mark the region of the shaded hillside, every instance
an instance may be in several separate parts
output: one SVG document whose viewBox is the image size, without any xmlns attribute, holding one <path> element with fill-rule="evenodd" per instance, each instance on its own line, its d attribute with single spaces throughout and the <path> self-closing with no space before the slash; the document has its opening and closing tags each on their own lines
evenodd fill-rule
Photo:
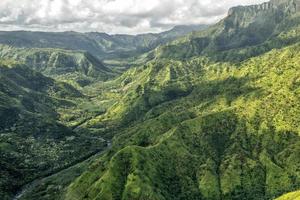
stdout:
<svg viewBox="0 0 300 200">
<path fill-rule="evenodd" d="M 0 169 L 1 173 L 0 184 L 0 191 L 1 199 L 9 199 L 24 184 L 38 177 L 51 173 L 56 170 L 69 165 L 84 157 L 93 153 L 103 147 L 103 140 L 92 138 L 82 136 L 60 122 L 60 117 L 59 108 L 65 108 L 74 109 L 78 101 L 85 98 L 83 94 L 71 86 L 65 83 L 58 82 L 44 76 L 40 73 L 32 70 L 25 65 L 13 63 L 9 61 L 0 62 L 0 132 Z"/>
</svg>

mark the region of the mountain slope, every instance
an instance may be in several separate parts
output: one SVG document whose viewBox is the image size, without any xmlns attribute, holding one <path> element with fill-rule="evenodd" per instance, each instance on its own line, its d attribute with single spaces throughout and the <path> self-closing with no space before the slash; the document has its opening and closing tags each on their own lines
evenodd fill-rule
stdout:
<svg viewBox="0 0 300 200">
<path fill-rule="evenodd" d="M 0 66 L 0 137 L 0 169 L 1 173 L 0 184 L 0 191 L 1 199 L 11 199 L 12 197 L 22 185 L 39 177 L 50 174 L 100 150 L 104 145 L 104 141 L 100 138 L 83 136 L 75 132 L 60 120 L 62 113 L 59 112 L 60 109 L 71 109 L 75 113 L 77 103 L 86 98 L 83 94 L 68 84 L 56 81 L 30 69 L 30 68 L 24 65 L 9 61 L 1 61 Z"/>
<path fill-rule="evenodd" d="M 33 66 L 31 68 L 48 76 L 55 78 L 63 77 L 65 79 L 74 79 L 78 82 L 85 80 L 106 80 L 115 76 L 117 74 L 110 69 L 106 67 L 96 58 L 90 54 L 86 52 L 75 51 L 71 51 L 58 49 L 41 49 L 17 48 L 9 46 L 1 45 L 0 48 L 0 58 L 5 59 L 15 60 L 24 63 L 29 66 Z"/>
<path fill-rule="evenodd" d="M 217 60 L 234 61 L 239 61 L 244 60 L 250 57 L 255 56 L 268 51 L 274 48 L 279 48 L 285 45 L 289 45 L 299 41 L 299 37 L 294 36 L 299 34 L 299 16 L 300 4 L 299 0 L 288 0 L 280 1 L 272 0 L 272 1 L 259 5 L 242 7 L 242 6 L 230 9 L 227 17 L 215 25 L 205 31 L 193 33 L 188 36 L 174 41 L 160 48 L 155 51 L 157 57 L 181 59 L 202 55 L 213 57 Z"/>
<path fill-rule="evenodd" d="M 119 78 L 109 83 L 119 95 L 120 100 L 107 110 L 108 112 L 89 121 L 81 126 L 88 128 L 108 128 L 102 134 L 114 136 L 112 149 L 105 155 L 96 160 L 93 165 L 69 186 L 65 199 L 76 199 L 127 200 L 138 199 L 177 200 L 195 199 L 204 200 L 213 199 L 240 200 L 273 199 L 287 192 L 300 189 L 299 159 L 300 151 L 299 117 L 300 111 L 299 103 L 300 99 L 299 80 L 300 55 L 298 5 L 298 1 L 284 1 L 273 1 L 259 6 L 239 7 L 239 16 L 245 16 L 240 22 L 244 21 L 241 26 L 245 28 L 221 29 L 225 32 L 211 34 L 213 30 L 219 30 L 220 24 L 235 21 L 231 19 L 232 13 L 215 27 L 180 39 L 157 49 L 155 59 L 140 67 L 130 69 Z M 269 24 L 267 33 L 259 31 L 250 37 L 253 22 L 256 28 Z M 279 12 L 285 16 L 272 24 L 268 19 L 276 19 Z M 212 42 L 204 48 L 205 36 Z M 218 37 L 223 44 L 216 43 Z M 256 39 L 249 42 L 249 38 Z"/>
<path fill-rule="evenodd" d="M 61 108 L 59 113 L 64 115 L 60 121 L 74 128 L 80 136 L 89 135 L 112 139 L 112 146 L 103 154 L 93 158 L 93 163 L 67 187 L 53 192 L 51 183 L 37 187 L 26 194 L 23 199 L 54 199 L 58 197 L 65 200 L 97 199 L 102 200 L 136 200 L 140 199 L 163 200 L 262 200 L 273 199 L 288 192 L 299 190 L 300 186 L 300 78 L 300 35 L 299 0 L 274 0 L 263 5 L 234 8 L 229 12 L 229 16 L 216 25 L 206 30 L 188 35 L 156 49 L 148 55 L 149 62 L 131 68 L 118 78 L 104 82 L 95 82 L 84 88 L 87 104 L 95 104 L 92 108 L 77 115 L 72 112 L 82 108 L 78 105 L 70 108 Z M 89 114 L 91 109 L 102 111 Z M 85 116 L 83 120 L 76 119 Z"/>
<path fill-rule="evenodd" d="M 299 200 L 300 198 L 300 192 L 298 191 L 294 192 L 291 192 L 287 194 L 281 196 L 281 197 L 275 199 L 278 200 Z"/>
<path fill-rule="evenodd" d="M 112 150 L 98 161 L 75 182 L 71 184 L 66 199 L 213 199 L 272 199 L 285 192 L 291 191 L 300 187 L 299 166 L 299 117 L 300 112 L 299 103 L 299 53 L 300 48 L 299 44 L 290 47 L 273 51 L 237 65 L 225 63 L 204 62 L 200 57 L 185 62 L 177 63 L 166 61 L 164 66 L 159 62 L 150 64 L 135 77 L 143 77 L 147 79 L 133 79 L 131 92 L 127 91 L 128 96 L 124 96 L 119 108 L 113 107 L 110 116 L 118 110 L 129 125 L 119 129 L 114 141 Z M 166 65 L 173 69 L 178 68 L 187 74 L 180 76 L 170 70 L 171 76 L 166 77 Z M 171 97 L 169 92 L 173 85 L 183 85 L 190 90 L 172 90 Z M 101 120 L 94 120 L 88 125 L 97 126 Z M 125 111 L 119 110 L 125 106 Z M 141 73 L 149 74 L 144 77 Z"/>
</svg>

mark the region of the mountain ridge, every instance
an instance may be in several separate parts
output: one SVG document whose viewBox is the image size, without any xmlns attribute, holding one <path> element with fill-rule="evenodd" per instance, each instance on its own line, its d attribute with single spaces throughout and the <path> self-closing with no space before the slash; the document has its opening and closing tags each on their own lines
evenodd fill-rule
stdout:
<svg viewBox="0 0 300 200">
<path fill-rule="evenodd" d="M 245 59 L 258 55 L 259 52 L 263 53 L 277 47 L 275 46 L 289 45 L 297 42 L 296 37 L 294 41 L 290 38 L 286 38 L 287 40 L 280 35 L 284 33 L 289 34 L 289 30 L 298 32 L 299 28 L 299 24 L 297 24 L 299 17 L 298 0 L 285 0 L 277 6 L 273 7 L 273 1 L 258 5 L 246 6 L 232 8 L 229 12 L 227 17 L 216 24 L 203 31 L 190 34 L 173 41 L 164 46 L 158 48 L 149 55 L 149 57 L 157 57 L 179 59 L 202 55 L 211 57 L 215 56 L 216 60 L 224 59 L 221 57 L 234 57 L 240 57 L 243 52 Z M 248 46 L 248 51 L 240 52 L 239 49 L 243 49 Z M 291 13 L 288 8 L 297 8 L 298 8 Z M 289 3 L 291 2 L 296 2 L 297 4 Z M 176 45 L 181 47 L 176 49 Z M 184 49 L 184 51 L 178 50 L 180 49 Z"/>
<path fill-rule="evenodd" d="M 85 51 L 75 51 L 58 49 L 44 48 L 18 48 L 10 46 L 4 45 L 0 45 L 0 58 L 2 59 L 15 60 L 23 63 L 31 67 L 36 71 L 40 72 L 47 76 L 54 78 L 62 78 L 68 81 L 73 81 L 79 84 L 85 84 L 84 82 L 88 83 L 97 80 L 104 81 L 112 78 L 117 75 L 117 72 L 107 67 L 100 61 L 90 53 Z"/>
<path fill-rule="evenodd" d="M 189 26 L 185 26 L 178 32 L 178 27 L 162 33 L 154 33 L 135 35 L 111 35 L 104 33 L 93 32 L 81 33 L 71 31 L 65 32 L 41 32 L 19 31 L 12 31 L 0 32 L 0 43 L 17 47 L 38 48 L 60 48 L 72 50 L 84 50 L 89 52 L 99 59 L 110 59 L 114 57 L 123 58 L 127 56 L 133 56 L 139 54 L 140 51 L 144 51 L 153 48 L 162 43 L 172 40 L 179 36 L 192 31 L 197 30 L 206 29 L 206 25 L 193 25 Z"/>
</svg>

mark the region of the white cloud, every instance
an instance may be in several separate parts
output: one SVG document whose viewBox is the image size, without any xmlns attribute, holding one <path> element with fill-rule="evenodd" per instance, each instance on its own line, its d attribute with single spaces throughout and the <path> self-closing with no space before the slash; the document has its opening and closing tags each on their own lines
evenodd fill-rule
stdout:
<svg viewBox="0 0 300 200">
<path fill-rule="evenodd" d="M 156 32 L 168 29 L 175 25 L 186 24 L 203 24 L 213 23 L 225 16 L 229 8 L 238 5 L 245 5 L 261 3 L 268 0 L 0 0 L 0 30 L 17 30 L 21 29 L 30 30 L 57 31 L 66 31 L 71 30 L 84 32 L 91 31 L 95 31 L 113 33 L 131 33 Z"/>
</svg>

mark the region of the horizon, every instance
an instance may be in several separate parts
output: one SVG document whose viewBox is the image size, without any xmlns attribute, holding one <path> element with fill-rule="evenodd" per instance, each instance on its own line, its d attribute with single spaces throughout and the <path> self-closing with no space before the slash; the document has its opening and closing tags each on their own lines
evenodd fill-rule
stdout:
<svg viewBox="0 0 300 200">
<path fill-rule="evenodd" d="M 169 29 L 161 31 L 162 32 L 149 32 L 133 34 L 119 33 L 112 34 L 104 32 L 93 31 L 83 32 L 71 30 L 61 31 L 52 31 L 34 30 L 21 30 L 23 29 L 17 30 L 0 30 L 0 32 L 23 32 L 40 33 L 79 33 L 83 34 L 92 33 L 106 34 L 112 36 L 123 35 L 136 36 L 141 35 L 154 34 L 158 34 L 170 31 L 176 28 L 176 27 L 185 26 L 209 26 L 207 27 L 214 25 L 214 23 L 210 24 L 199 24 L 177 25 L 174 26 Z"/>
<path fill-rule="evenodd" d="M 14 0 L 4 0 L 0 2 L 0 31 L 21 31 L 44 32 L 75 32 L 86 33 L 91 32 L 106 33 L 110 35 L 126 34 L 127 35 L 136 35 L 152 33 L 160 33 L 181 25 L 211 25 L 216 23 L 227 15 L 229 9 L 233 7 L 250 5 L 263 3 L 269 0 L 241 0 L 243 1 L 234 0 L 229 2 L 222 0 L 215 2 L 211 0 L 200 1 L 196 0 L 177 0 L 173 1 L 167 0 L 160 1 L 156 0 L 144 0 L 143 2 L 135 0 L 99 0 L 95 1 L 71 0 L 21 0 L 21 3 Z"/>
</svg>

